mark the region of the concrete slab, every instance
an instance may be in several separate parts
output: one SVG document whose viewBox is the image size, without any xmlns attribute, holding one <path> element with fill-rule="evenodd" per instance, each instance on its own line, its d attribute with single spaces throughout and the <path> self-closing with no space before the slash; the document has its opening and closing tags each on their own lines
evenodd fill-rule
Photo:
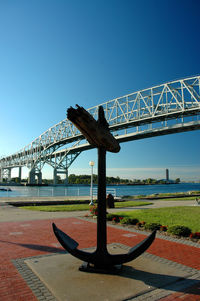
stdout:
<svg viewBox="0 0 200 301">
<path fill-rule="evenodd" d="M 85 301 L 90 299 L 95 301 L 102 300 L 116 301 L 117 300 L 125 300 L 146 293 L 155 289 L 164 287 L 172 284 L 181 278 L 187 278 L 187 271 L 181 270 L 174 266 L 148 256 L 142 255 L 135 260 L 123 266 L 122 270 L 118 275 L 101 274 L 81 272 L 78 270 L 82 262 L 69 254 L 57 254 L 59 255 L 46 256 L 38 258 L 29 259 L 25 261 L 28 266 L 39 278 L 59 301 L 67 301 L 65 300 L 75 301 L 80 300 Z M 111 254 L 126 253 L 128 248 L 117 245 L 108 245 L 108 249 Z"/>
</svg>

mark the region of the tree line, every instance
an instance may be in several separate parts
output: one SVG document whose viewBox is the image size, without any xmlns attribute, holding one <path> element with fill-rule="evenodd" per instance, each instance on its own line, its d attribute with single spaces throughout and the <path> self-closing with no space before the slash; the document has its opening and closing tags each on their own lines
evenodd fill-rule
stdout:
<svg viewBox="0 0 200 301">
<path fill-rule="evenodd" d="M 132 179 L 134 180 L 127 179 L 123 179 L 118 176 L 116 177 L 106 177 L 106 183 L 109 185 L 118 185 L 122 184 L 127 185 L 139 185 L 160 184 L 164 184 L 168 183 L 165 179 L 157 180 L 152 178 L 142 179 Z M 68 184 L 82 184 L 89 185 L 91 182 L 91 175 L 80 175 L 70 174 L 68 177 Z M 53 184 L 53 180 L 51 179 L 44 179 L 42 180 L 43 184 Z M 57 178 L 57 183 L 60 184 L 64 184 L 64 180 L 58 175 Z M 93 176 L 93 183 L 96 184 L 98 183 L 98 177 L 95 173 Z M 12 182 L 19 183 L 20 183 L 20 178 L 12 178 Z M 169 181 L 175 183 L 180 183 L 180 178 L 178 178 L 173 181 Z M 21 181 L 22 182 L 26 183 L 28 179 L 25 179 Z"/>
<path fill-rule="evenodd" d="M 106 183 L 112 185 L 124 184 L 127 185 L 138 185 L 157 184 L 165 184 L 167 183 L 165 179 L 159 180 L 157 180 L 152 178 L 142 179 L 144 180 L 136 179 L 131 180 L 129 179 L 122 179 L 118 176 L 116 177 L 106 177 Z M 68 178 L 68 183 L 71 184 L 90 184 L 91 182 L 91 176 L 89 175 L 80 175 L 71 174 Z M 95 173 L 93 176 L 93 183 L 96 184 L 97 184 L 98 180 L 98 177 Z M 176 178 L 178 179 L 175 179 L 174 183 L 180 183 L 180 178 Z"/>
</svg>

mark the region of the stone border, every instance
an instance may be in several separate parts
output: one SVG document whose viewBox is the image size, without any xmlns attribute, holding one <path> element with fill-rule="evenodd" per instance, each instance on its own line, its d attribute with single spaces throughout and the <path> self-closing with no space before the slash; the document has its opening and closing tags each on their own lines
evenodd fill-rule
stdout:
<svg viewBox="0 0 200 301">
<path fill-rule="evenodd" d="M 180 279 L 173 283 L 161 288 L 152 287 L 147 291 L 143 291 L 138 295 L 121 301 L 143 301 L 147 300 L 155 301 L 181 290 L 182 291 L 194 285 L 194 282 L 198 283 L 200 280 L 200 271 L 196 269 L 171 261 L 149 253 L 145 252 L 142 256 L 157 262 L 168 265 L 183 271 L 187 273 L 188 279 Z M 28 259 L 35 259 L 54 256 L 60 254 L 67 254 L 64 250 L 62 252 L 44 255 L 40 255 L 12 260 L 12 262 L 33 293 L 39 301 L 57 301 L 57 300 L 43 283 L 28 266 L 25 262 Z M 128 251 L 131 247 L 118 243 L 109 244 L 112 246 L 118 247 Z M 86 249 L 91 251 L 91 248 Z"/>
<path fill-rule="evenodd" d="M 43 283 L 33 272 L 27 265 L 24 260 L 31 259 L 36 259 L 44 257 L 52 256 L 52 254 L 48 254 L 50 255 L 42 255 L 24 258 L 20 258 L 18 259 L 12 260 L 12 262 L 26 283 L 38 300 L 39 301 L 57 301 L 57 300 Z M 55 254 L 59 254 L 61 253 L 57 253 Z"/>
<path fill-rule="evenodd" d="M 200 271 L 196 269 L 174 262 L 167 259 L 162 258 L 145 252 L 144 254 L 146 258 L 152 259 L 153 260 L 157 262 L 163 263 L 169 266 L 176 268 L 185 272 L 189 274 L 187 274 L 188 279 L 180 279 L 177 281 L 173 283 L 166 285 L 165 287 L 157 288 L 154 287 L 151 291 L 145 292 L 142 294 L 129 299 L 122 301 L 144 301 L 142 300 L 150 301 L 148 300 L 155 301 L 159 300 L 162 298 L 166 297 L 171 294 L 181 291 L 183 291 L 192 286 L 194 286 L 194 282 L 199 283 L 200 279 Z"/>
</svg>

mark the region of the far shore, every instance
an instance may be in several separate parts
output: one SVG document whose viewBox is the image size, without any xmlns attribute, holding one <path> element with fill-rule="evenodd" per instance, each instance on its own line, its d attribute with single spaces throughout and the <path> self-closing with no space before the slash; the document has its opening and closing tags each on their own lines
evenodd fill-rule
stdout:
<svg viewBox="0 0 200 301">
<path fill-rule="evenodd" d="M 76 186 L 74 187 L 81 186 L 90 187 L 90 184 L 55 184 L 57 185 L 51 184 L 44 184 L 46 183 L 41 184 L 37 184 L 19 183 L 4 183 L 0 182 L 0 186 L 26 186 L 39 187 L 46 186 L 53 187 L 57 186 L 64 187 L 71 187 Z M 112 184 L 108 184 L 106 185 L 107 187 L 112 186 L 142 186 L 159 185 L 164 185 L 179 184 L 183 184 L 185 183 L 167 182 L 165 183 L 121 183 L 115 184 L 117 183 Z M 94 187 L 97 187 L 98 185 L 93 183 Z M 193 183 L 192 181 L 191 183 Z"/>
</svg>

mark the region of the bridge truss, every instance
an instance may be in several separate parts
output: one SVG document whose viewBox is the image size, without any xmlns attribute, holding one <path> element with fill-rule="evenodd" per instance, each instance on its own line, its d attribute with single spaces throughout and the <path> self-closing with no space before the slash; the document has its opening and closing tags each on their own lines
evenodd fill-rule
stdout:
<svg viewBox="0 0 200 301">
<path fill-rule="evenodd" d="M 114 136 L 118 139 L 120 143 L 149 137 L 200 129 L 200 76 L 196 76 L 162 84 L 160 85 L 139 91 L 108 101 L 102 104 L 109 127 Z M 26 166 L 30 169 L 29 178 L 29 183 L 35 183 L 35 176 L 38 176 L 38 183 L 41 183 L 42 177 L 41 171 L 44 165 L 48 164 L 52 166 L 54 170 L 54 183 L 56 183 L 56 175 L 59 173 L 65 173 L 67 178 L 68 169 L 80 153 L 85 150 L 92 148 L 73 124 L 67 118 L 50 128 L 29 144 L 19 151 L 9 156 L 0 159 L 0 177 L 11 177 L 11 168 L 18 167 L 21 174 L 21 167 Z M 96 120 L 99 105 L 87 110 Z"/>
</svg>

